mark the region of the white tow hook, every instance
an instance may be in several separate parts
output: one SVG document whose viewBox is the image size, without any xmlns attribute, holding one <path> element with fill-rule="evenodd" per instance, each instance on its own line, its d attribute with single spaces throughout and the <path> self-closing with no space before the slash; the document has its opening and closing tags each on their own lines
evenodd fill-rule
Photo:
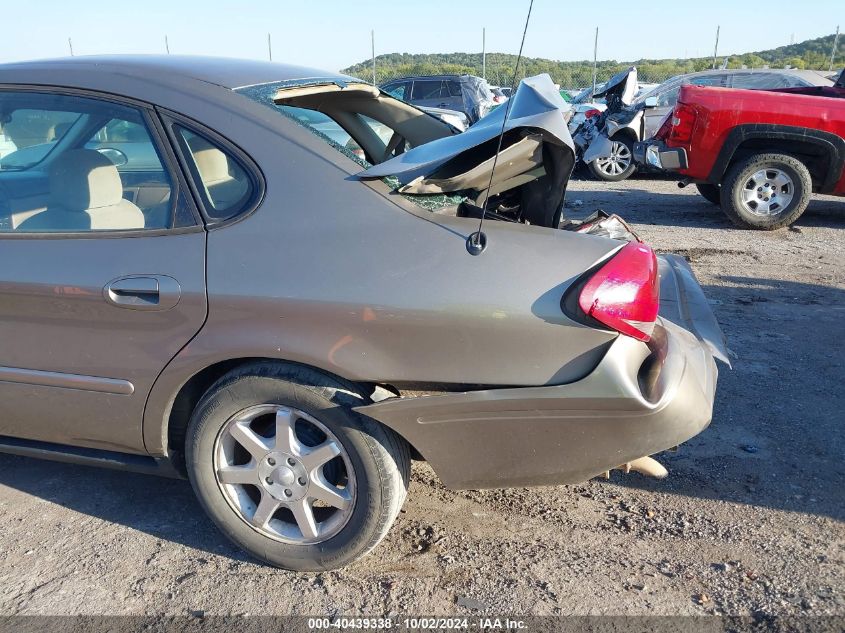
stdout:
<svg viewBox="0 0 845 633">
<path fill-rule="evenodd" d="M 622 465 L 617 468 L 627 474 L 632 471 L 658 479 L 663 479 L 668 476 L 668 472 L 666 468 L 657 461 L 651 457 L 645 456 Z M 605 479 L 610 479 L 610 470 L 604 472 Z"/>
</svg>

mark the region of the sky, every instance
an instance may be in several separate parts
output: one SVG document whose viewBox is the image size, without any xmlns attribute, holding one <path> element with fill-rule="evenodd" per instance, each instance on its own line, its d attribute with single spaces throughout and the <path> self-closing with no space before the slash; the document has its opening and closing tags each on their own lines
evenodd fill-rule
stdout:
<svg viewBox="0 0 845 633">
<path fill-rule="evenodd" d="M 172 54 L 194 54 L 263 59 L 268 57 L 267 34 L 271 34 L 273 60 L 334 71 L 370 58 L 370 31 L 375 30 L 376 53 L 481 52 L 482 27 L 486 28 L 487 52 L 517 53 L 529 2 L 525 0 L 349 0 L 300 1 L 148 0 L 0 0 L 0 62 L 69 55 L 68 37 L 76 55 L 115 53 L 165 53 L 165 35 Z M 592 58 L 595 27 L 599 27 L 598 58 L 630 61 L 641 58 L 663 58 L 712 55 L 717 25 L 721 26 L 719 54 L 741 53 L 772 48 L 833 33 L 839 23 L 845 30 L 845 3 L 841 0 L 768 0 L 710 0 L 705 3 L 680 0 L 581 1 L 535 0 L 524 51 L 526 56 L 568 61 Z"/>
</svg>

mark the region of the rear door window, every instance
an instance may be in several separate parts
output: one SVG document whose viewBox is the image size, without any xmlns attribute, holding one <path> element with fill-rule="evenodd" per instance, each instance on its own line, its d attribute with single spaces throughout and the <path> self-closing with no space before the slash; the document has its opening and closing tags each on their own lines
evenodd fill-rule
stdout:
<svg viewBox="0 0 845 633">
<path fill-rule="evenodd" d="M 207 214 L 210 219 L 219 221 L 231 218 L 246 210 L 253 200 L 255 185 L 248 171 L 234 155 L 220 144 L 206 136 L 176 124 L 174 128 L 182 152 L 188 162 L 188 168 Z"/>
<path fill-rule="evenodd" d="M 416 100 L 445 98 L 449 96 L 449 91 L 445 81 L 438 80 L 416 80 L 414 83 L 412 99 Z"/>
<path fill-rule="evenodd" d="M 741 89 L 770 89 L 791 87 L 803 85 L 790 82 L 790 76 L 778 73 L 760 72 L 756 73 L 743 73 L 732 76 L 731 81 L 731 87 Z"/>
<path fill-rule="evenodd" d="M 403 101 L 408 101 L 410 98 L 410 82 L 399 82 L 386 85 L 383 90 L 391 96 Z"/>
<path fill-rule="evenodd" d="M 179 190 L 165 162 L 143 111 L 138 108 L 93 98 L 49 93 L 0 91 L 0 128 L 5 146 L 0 161 L 0 231 L 53 233 L 143 230 L 158 230 L 193 225 L 195 221 L 190 208 L 181 196 L 173 195 Z"/>
</svg>

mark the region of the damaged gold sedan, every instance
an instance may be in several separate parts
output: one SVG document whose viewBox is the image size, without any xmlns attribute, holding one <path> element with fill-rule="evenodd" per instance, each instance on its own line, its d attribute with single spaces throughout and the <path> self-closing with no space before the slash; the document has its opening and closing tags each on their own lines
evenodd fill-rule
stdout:
<svg viewBox="0 0 845 633">
<path fill-rule="evenodd" d="M 547 75 L 524 80 L 510 100 L 463 132 L 354 78 L 272 63 L 171 56 L 79 58 L 0 65 L 0 130 L 15 146 L 0 162 L 0 452 L 189 478 L 202 506 L 221 531 L 257 559 L 293 570 L 331 570 L 363 557 L 387 534 L 407 494 L 411 458 L 425 459 L 451 489 L 577 483 L 618 466 L 663 475 L 648 456 L 686 441 L 710 424 L 717 376 L 715 357 L 726 357 L 720 329 L 689 267 L 680 258 L 658 256 L 614 218 L 561 231 L 559 216 L 574 157 L 561 99 Z"/>
</svg>

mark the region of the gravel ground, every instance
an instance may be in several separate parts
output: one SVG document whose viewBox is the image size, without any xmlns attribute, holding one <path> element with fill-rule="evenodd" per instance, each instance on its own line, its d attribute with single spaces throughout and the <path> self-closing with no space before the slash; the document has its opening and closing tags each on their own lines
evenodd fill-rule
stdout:
<svg viewBox="0 0 845 633">
<path fill-rule="evenodd" d="M 425 464 L 415 464 L 409 499 L 383 545 L 363 561 L 336 573 L 294 574 L 258 565 L 229 544 L 205 519 L 187 483 L 0 455 L 0 614 L 364 614 L 702 614 L 845 615 L 845 471 L 843 466 L 845 289 L 845 201 L 819 196 L 792 229 L 769 233 L 734 230 L 719 210 L 688 189 L 660 179 L 636 179 L 617 184 L 574 181 L 567 196 L 570 216 L 586 215 L 597 207 L 623 215 L 656 249 L 687 255 L 712 303 L 736 357 L 733 370 L 722 369 L 712 426 L 675 452 L 659 456 L 671 473 L 663 482 L 615 472 L 610 481 L 594 480 L 582 485 L 498 491 L 448 492 Z"/>
</svg>

